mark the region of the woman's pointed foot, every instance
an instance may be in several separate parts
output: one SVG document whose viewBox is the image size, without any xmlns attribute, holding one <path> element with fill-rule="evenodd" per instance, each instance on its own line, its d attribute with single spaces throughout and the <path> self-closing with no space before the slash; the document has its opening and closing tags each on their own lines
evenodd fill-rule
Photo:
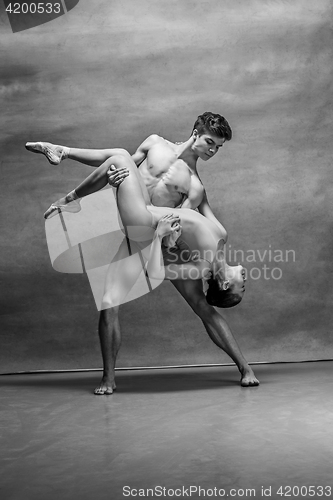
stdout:
<svg viewBox="0 0 333 500">
<path fill-rule="evenodd" d="M 66 197 L 64 197 L 52 204 L 51 205 L 44 214 L 44 218 L 47 219 L 51 218 L 63 211 L 74 213 L 78 213 L 81 209 L 80 200 L 69 201 L 71 202 L 66 201 Z"/>
<path fill-rule="evenodd" d="M 27 142 L 25 146 L 27 150 L 35 153 L 44 154 L 48 160 L 52 165 L 57 165 L 67 156 L 66 152 L 66 148 L 62 146 L 56 145 L 46 142 Z"/>
<path fill-rule="evenodd" d="M 53 204 L 50 205 L 50 206 L 44 214 L 44 218 L 47 219 L 51 218 L 57 214 L 60 214 L 61 211 L 60 207 L 57 206 Z"/>
</svg>

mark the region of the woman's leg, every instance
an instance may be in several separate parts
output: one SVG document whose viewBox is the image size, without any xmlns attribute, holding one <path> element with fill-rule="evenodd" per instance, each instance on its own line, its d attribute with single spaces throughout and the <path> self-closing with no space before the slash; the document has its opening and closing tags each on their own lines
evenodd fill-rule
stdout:
<svg viewBox="0 0 333 500">
<path fill-rule="evenodd" d="M 58 213 L 60 209 L 71 212 L 76 212 L 80 211 L 80 207 L 79 198 L 81 198 L 98 191 L 108 184 L 108 178 L 107 173 L 112 163 L 112 161 L 105 162 L 101 165 L 93 172 L 76 188 L 65 196 L 54 202 L 44 214 L 45 219 L 50 218 Z M 129 154 L 126 150 L 121 150 L 124 151 L 122 155 L 131 158 Z"/>
<path fill-rule="evenodd" d="M 114 165 L 117 169 L 124 168 L 128 170 L 129 174 L 117 188 L 117 204 L 120 216 L 124 226 L 129 227 L 137 226 L 142 227 L 152 228 L 154 224 L 152 215 L 147 208 L 147 189 L 142 180 L 135 164 L 130 156 L 122 155 L 117 155 L 108 159 L 105 163 L 109 165 Z"/>
<path fill-rule="evenodd" d="M 118 208 L 123 224 L 132 228 L 132 233 L 128 236 L 134 240 L 133 226 L 146 227 L 152 227 L 152 214 L 146 209 L 149 202 L 149 195 L 135 164 L 128 152 L 126 150 L 124 155 L 115 155 L 109 158 L 85 179 L 79 186 L 62 198 L 53 203 L 45 213 L 44 218 L 50 218 L 62 209 L 66 211 L 77 212 L 80 210 L 79 198 L 89 195 L 103 188 L 108 182 L 107 172 L 112 164 L 116 169 L 125 168 L 128 170 L 129 174 L 120 185 L 117 189 L 117 200 Z"/>
<path fill-rule="evenodd" d="M 90 174 L 75 190 L 78 198 L 81 198 L 98 191 L 104 187 L 108 184 L 108 178 L 107 173 L 112 163 L 112 157 L 116 155 L 111 155 L 106 159 L 111 161 L 105 161 Z M 123 156 L 130 157 L 129 153 L 125 150 L 124 150 Z"/>
<path fill-rule="evenodd" d="M 107 172 L 109 168 L 109 163 L 107 166 L 105 162 L 93 172 L 75 189 L 63 197 L 54 202 L 44 214 L 44 218 L 48 219 L 57 214 L 61 210 L 72 212 L 77 212 L 81 210 L 79 199 L 83 197 L 98 191 L 107 185 L 108 181 Z"/>
<path fill-rule="evenodd" d="M 111 166 L 114 166 L 117 170 L 124 169 L 129 169 L 132 173 L 130 183 L 126 185 L 126 193 L 131 185 L 133 189 L 133 183 L 135 184 L 137 193 L 141 193 L 144 205 L 150 204 L 149 194 L 136 165 L 135 164 L 130 155 L 126 150 L 122 150 L 121 154 L 117 153 L 110 156 L 75 189 L 78 199 L 100 190 L 108 184 L 108 178 L 107 174 Z M 119 189 L 123 183 L 118 187 L 118 193 L 123 191 Z"/>
<path fill-rule="evenodd" d="M 45 155 L 49 162 L 53 165 L 57 165 L 64 159 L 68 158 L 93 167 L 98 167 L 108 158 L 117 154 L 125 154 L 127 151 L 121 148 L 105 149 L 92 149 L 70 148 L 66 146 L 56 145 L 46 142 L 27 142 L 25 146 L 29 151 Z"/>
<path fill-rule="evenodd" d="M 101 165 L 105 162 L 108 158 L 117 154 L 124 154 L 129 153 L 124 149 L 120 148 L 106 149 L 91 149 L 69 148 L 68 158 L 73 160 L 93 167 L 97 167 Z"/>
</svg>

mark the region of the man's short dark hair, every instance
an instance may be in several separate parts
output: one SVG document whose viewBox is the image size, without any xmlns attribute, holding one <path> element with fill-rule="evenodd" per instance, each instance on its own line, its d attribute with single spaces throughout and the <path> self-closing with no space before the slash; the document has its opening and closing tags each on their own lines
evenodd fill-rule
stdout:
<svg viewBox="0 0 333 500">
<path fill-rule="evenodd" d="M 232 292 L 232 287 L 226 290 L 221 290 L 218 285 L 218 282 L 214 279 L 209 279 L 208 284 L 209 288 L 208 288 L 206 296 L 206 300 L 208 303 L 210 305 L 221 308 L 228 308 L 236 306 L 242 299 L 242 295 L 236 294 Z"/>
<path fill-rule="evenodd" d="M 218 137 L 225 139 L 226 141 L 230 141 L 232 137 L 232 131 L 229 124 L 226 119 L 222 116 L 218 114 L 210 112 L 206 112 L 201 115 L 199 115 L 193 127 L 193 130 L 196 129 L 200 135 L 205 133 L 209 133 Z"/>
</svg>

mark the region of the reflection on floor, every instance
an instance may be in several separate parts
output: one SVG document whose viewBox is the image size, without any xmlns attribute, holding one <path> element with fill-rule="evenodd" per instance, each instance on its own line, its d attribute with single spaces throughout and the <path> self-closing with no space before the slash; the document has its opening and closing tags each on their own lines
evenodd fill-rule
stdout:
<svg viewBox="0 0 333 500">
<path fill-rule="evenodd" d="M 0 455 L 3 459 L 0 473 L 1 497 L 6 500 L 116 500 L 124 498 L 182 498 L 222 498 L 223 490 L 236 498 L 255 496 L 246 489 L 255 489 L 256 498 L 263 498 L 262 487 L 270 498 L 284 498 L 277 494 L 278 486 L 303 486 L 301 498 L 317 498 L 307 492 L 310 486 L 332 486 L 333 440 L 332 362 L 323 362 L 256 366 L 255 371 L 261 382 L 260 387 L 247 389 L 239 387 L 237 370 L 233 367 L 190 368 L 182 369 L 127 371 L 117 373 L 117 392 L 112 396 L 94 396 L 92 392 L 99 379 L 99 372 L 1 376 L 1 440 Z"/>
</svg>

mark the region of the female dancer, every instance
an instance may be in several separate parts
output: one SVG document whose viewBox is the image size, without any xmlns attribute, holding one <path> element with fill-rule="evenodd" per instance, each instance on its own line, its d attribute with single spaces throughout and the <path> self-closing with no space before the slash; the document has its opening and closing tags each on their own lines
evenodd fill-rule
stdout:
<svg viewBox="0 0 333 500">
<path fill-rule="evenodd" d="M 231 307 L 239 303 L 244 294 L 245 272 L 242 266 L 228 266 L 225 260 L 224 251 L 224 245 L 227 239 L 227 232 L 222 230 L 214 223 L 192 209 L 177 209 L 166 207 L 157 207 L 147 204 L 144 194 L 145 185 L 141 181 L 135 164 L 129 155 L 119 154 L 108 159 L 103 165 L 108 169 L 112 164 L 117 169 L 128 169 L 129 174 L 117 189 L 117 204 L 120 216 L 124 227 L 130 228 L 129 237 L 137 243 L 148 240 L 154 227 L 155 233 L 152 244 L 141 249 L 147 263 L 147 274 L 151 279 L 190 280 L 197 280 L 201 278 L 208 280 L 207 302 L 218 307 Z M 124 284 L 132 281 L 128 275 L 132 271 L 124 268 L 125 280 L 121 270 L 116 278 L 113 274 L 107 279 L 103 301 L 103 309 L 118 306 L 126 296 L 129 290 Z M 173 241 L 177 241 L 174 251 L 169 251 L 163 247 L 163 238 L 174 235 Z M 133 278 L 137 278 L 136 270 L 133 270 Z"/>
</svg>

